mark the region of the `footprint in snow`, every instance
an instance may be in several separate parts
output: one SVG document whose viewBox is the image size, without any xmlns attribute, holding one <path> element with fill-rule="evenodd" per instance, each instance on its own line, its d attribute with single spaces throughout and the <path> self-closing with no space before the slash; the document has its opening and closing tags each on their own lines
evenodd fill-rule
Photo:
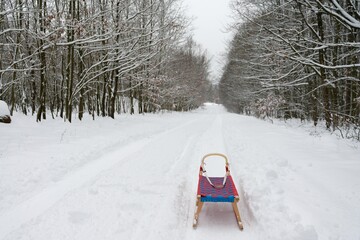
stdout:
<svg viewBox="0 0 360 240">
<path fill-rule="evenodd" d="M 78 211 L 73 211 L 68 213 L 68 219 L 71 223 L 76 224 L 81 224 L 88 220 L 91 216 L 89 213 Z"/>
<path fill-rule="evenodd" d="M 271 170 L 267 172 L 266 175 L 267 179 L 270 180 L 276 180 L 278 178 L 278 174 L 273 170 Z"/>
</svg>

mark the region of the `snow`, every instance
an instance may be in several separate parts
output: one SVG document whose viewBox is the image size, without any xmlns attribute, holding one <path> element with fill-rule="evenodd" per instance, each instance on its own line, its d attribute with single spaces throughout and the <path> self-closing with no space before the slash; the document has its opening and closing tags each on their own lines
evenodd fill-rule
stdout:
<svg viewBox="0 0 360 240">
<path fill-rule="evenodd" d="M 278 122 L 274 124 L 249 117 L 228 113 L 220 105 L 206 104 L 204 108 L 190 113 L 170 113 L 129 116 L 121 115 L 114 120 L 106 119 L 75 121 L 70 124 L 58 119 L 36 123 L 33 117 L 27 117 L 16 113 L 12 125 L 0 125 L 0 239 L 148 239 L 233 239 L 256 240 L 299 239 L 306 240 L 337 239 L 360 240 L 360 176 L 360 144 L 340 139 L 326 132 L 309 130 L 309 126 L 293 122 L 285 124 Z M 230 170 L 240 195 L 239 209 L 244 223 L 244 231 L 239 231 L 230 203 L 206 203 L 200 215 L 198 229 L 192 229 L 192 220 L 194 211 L 198 172 L 201 159 L 204 155 L 213 152 L 220 152 L 229 156 Z M 212 156 L 207 162 L 206 167 L 210 176 L 224 174 L 224 159 Z"/>
<path fill-rule="evenodd" d="M 9 109 L 7 105 L 4 101 L 0 100 L 0 116 L 6 116 L 6 115 L 10 116 L 10 114 Z"/>
</svg>

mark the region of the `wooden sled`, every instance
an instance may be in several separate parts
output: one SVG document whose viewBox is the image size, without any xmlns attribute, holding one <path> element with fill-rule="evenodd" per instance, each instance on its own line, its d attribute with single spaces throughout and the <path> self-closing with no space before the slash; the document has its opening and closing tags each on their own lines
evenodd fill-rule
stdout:
<svg viewBox="0 0 360 240">
<path fill-rule="evenodd" d="M 197 191 L 196 206 L 193 223 L 193 227 L 196 228 L 198 224 L 199 218 L 200 213 L 205 202 L 228 202 L 232 204 L 233 210 L 240 230 L 243 230 L 243 226 L 237 204 L 239 200 L 239 196 L 236 188 L 230 173 L 228 160 L 226 156 L 222 154 L 218 153 L 211 153 L 204 156 L 201 163 L 199 174 L 198 188 Z M 218 156 L 224 158 L 225 162 L 226 175 L 223 177 L 208 177 L 206 173 L 205 166 L 205 159 L 212 156 Z"/>
</svg>

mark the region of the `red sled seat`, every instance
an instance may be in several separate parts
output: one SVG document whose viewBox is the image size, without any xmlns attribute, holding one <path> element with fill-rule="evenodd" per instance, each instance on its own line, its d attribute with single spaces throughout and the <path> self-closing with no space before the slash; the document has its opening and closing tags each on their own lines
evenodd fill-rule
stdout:
<svg viewBox="0 0 360 240">
<path fill-rule="evenodd" d="M 240 230 L 243 230 L 243 226 L 237 204 L 239 200 L 239 195 L 234 183 L 233 179 L 230 174 L 229 165 L 228 160 L 226 156 L 220 153 L 212 153 L 204 156 L 201 163 L 199 174 L 199 178 L 197 191 L 196 210 L 195 210 L 193 226 L 195 228 L 197 227 L 201 210 L 205 202 L 227 202 L 232 203 L 233 208 L 236 219 Z M 205 160 L 212 156 L 216 156 L 224 158 L 225 162 L 226 175 L 223 177 L 208 177 L 205 168 Z"/>
<path fill-rule="evenodd" d="M 199 179 L 197 195 L 201 195 L 201 201 L 204 202 L 234 202 L 236 197 L 238 197 L 238 193 L 231 176 L 227 176 L 227 178 L 225 184 L 223 188 L 216 188 L 211 185 L 208 180 L 205 176 L 199 176 Z M 220 185 L 223 183 L 224 179 L 225 178 L 219 177 L 208 177 L 215 186 Z"/>
</svg>

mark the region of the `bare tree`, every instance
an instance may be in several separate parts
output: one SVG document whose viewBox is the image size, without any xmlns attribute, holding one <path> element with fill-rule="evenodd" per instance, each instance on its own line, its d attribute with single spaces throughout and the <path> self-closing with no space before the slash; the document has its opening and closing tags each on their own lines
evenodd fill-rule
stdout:
<svg viewBox="0 0 360 240">
<path fill-rule="evenodd" d="M 300 1 L 296 0 L 282 1 L 233 1 L 237 16 L 241 17 L 242 23 L 236 26 L 237 34 L 231 44 L 226 67 L 220 85 L 221 95 L 224 103 L 230 109 L 237 112 L 243 112 L 262 99 L 266 99 L 270 96 L 277 96 L 285 101 L 279 108 L 280 112 L 277 116 L 311 118 L 316 126 L 319 119 L 324 119 L 328 128 L 336 128 L 340 125 L 349 122 L 353 124 L 360 124 L 357 100 L 359 96 L 359 78 L 360 68 L 359 49 L 360 34 L 357 27 L 359 3 L 355 1 L 332 1 L 312 0 Z M 248 6 L 245 12 L 243 6 Z"/>
<path fill-rule="evenodd" d="M 167 88 L 169 83 L 187 96 L 178 97 L 176 109 L 190 109 L 200 104 L 203 94 L 203 87 L 207 78 L 207 61 L 205 56 L 195 51 L 190 54 L 192 61 L 191 70 L 181 78 L 175 78 L 172 70 L 168 68 L 185 48 L 180 44 L 185 35 L 188 22 L 182 11 L 180 0 L 72 0 L 65 1 L 55 0 L 0 0 L 0 24 L 1 55 L 0 64 L 0 97 L 9 102 L 13 112 L 20 106 L 25 114 L 30 107 L 32 115 L 36 113 L 37 122 L 45 119 L 47 113 L 51 113 L 52 117 L 59 116 L 70 122 L 74 119 L 74 112 L 78 112 L 78 118 L 82 119 L 87 111 L 91 116 L 109 116 L 114 118 L 116 113 L 131 111 L 129 113 L 158 111 L 163 106 L 172 106 L 173 99 Z"/>
</svg>

